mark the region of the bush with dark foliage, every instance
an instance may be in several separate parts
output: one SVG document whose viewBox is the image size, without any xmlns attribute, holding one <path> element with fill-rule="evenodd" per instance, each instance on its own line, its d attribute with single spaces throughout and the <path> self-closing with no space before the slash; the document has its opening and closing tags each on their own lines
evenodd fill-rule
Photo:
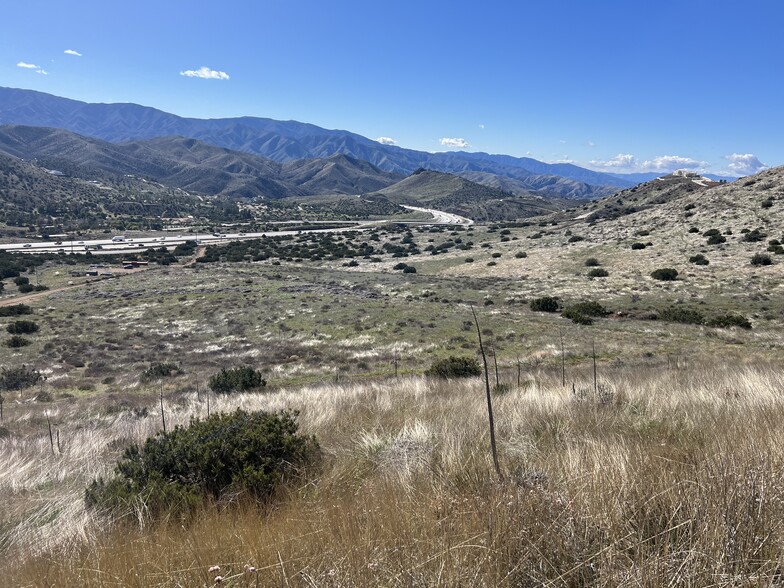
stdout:
<svg viewBox="0 0 784 588">
<path fill-rule="evenodd" d="M 188 427 L 177 426 L 173 431 L 148 438 L 142 447 L 135 444 L 128 447 L 115 469 L 115 476 L 107 481 L 99 477 L 85 490 L 88 505 L 111 510 L 118 514 L 129 514 L 134 507 L 144 505 L 147 515 L 154 517 L 167 513 L 191 511 L 209 499 L 217 500 L 229 494 L 243 494 L 263 501 L 269 499 L 282 483 L 316 461 L 319 455 L 319 447 L 314 437 L 299 435 L 295 413 L 247 412 L 239 410 L 230 414 L 215 414 L 204 420 L 193 419 Z"/>
<path fill-rule="evenodd" d="M 532 311 L 543 312 L 557 312 L 561 305 L 556 297 L 546 296 L 535 299 L 530 302 L 530 307 Z"/>
<path fill-rule="evenodd" d="M 444 379 L 455 378 L 477 377 L 481 375 L 482 371 L 478 361 L 474 358 L 466 357 L 451 356 L 443 359 L 436 360 L 425 373 L 425 375 Z"/>
<path fill-rule="evenodd" d="M 266 387 L 266 381 L 263 377 L 262 372 L 254 369 L 248 366 L 243 366 L 227 370 L 223 367 L 220 372 L 212 376 L 209 381 L 210 388 L 217 394 L 227 394 L 246 391 Z"/>
</svg>

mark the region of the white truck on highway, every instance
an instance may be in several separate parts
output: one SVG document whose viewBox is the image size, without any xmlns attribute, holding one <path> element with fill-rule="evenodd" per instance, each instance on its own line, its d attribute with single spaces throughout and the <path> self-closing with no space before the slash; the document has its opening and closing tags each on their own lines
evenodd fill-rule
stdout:
<svg viewBox="0 0 784 588">
<path fill-rule="evenodd" d="M 126 242 L 126 240 L 125 236 L 119 235 L 112 237 L 112 242 L 115 243 L 121 243 Z"/>
</svg>

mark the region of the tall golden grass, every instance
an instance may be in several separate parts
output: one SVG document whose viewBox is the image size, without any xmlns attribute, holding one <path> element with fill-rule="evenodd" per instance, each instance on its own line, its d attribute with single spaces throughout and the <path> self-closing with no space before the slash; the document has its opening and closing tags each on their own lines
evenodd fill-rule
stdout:
<svg viewBox="0 0 784 588">
<path fill-rule="evenodd" d="M 479 379 L 447 382 L 408 378 L 373 383 L 330 385 L 213 399 L 211 410 L 299 408 L 301 429 L 318 437 L 327 457 L 319 475 L 301 486 L 285 488 L 271 505 L 260 507 L 243 502 L 210 505 L 190 520 L 110 524 L 84 509 L 80 492 L 92 476 L 110 471 L 118 447 L 151 434 L 161 425 L 157 413 L 139 418 L 128 412 L 92 415 L 67 406 L 57 418 L 65 443 L 62 455 L 52 455 L 46 437 L 0 439 L 0 500 L 16 509 L 5 516 L 6 586 L 211 586 L 220 574 L 223 586 L 769 586 L 781 584 L 784 541 L 784 368 L 764 363 L 734 367 L 714 363 L 667 371 L 666 366 L 600 368 L 600 395 L 597 399 L 589 373 L 572 372 L 576 386 L 561 387 L 560 372 L 527 373 L 522 386 L 494 398 L 503 482 L 495 477 L 489 451 L 483 388 Z M 167 421 L 175 425 L 207 410 L 193 394 L 167 406 Z"/>
</svg>

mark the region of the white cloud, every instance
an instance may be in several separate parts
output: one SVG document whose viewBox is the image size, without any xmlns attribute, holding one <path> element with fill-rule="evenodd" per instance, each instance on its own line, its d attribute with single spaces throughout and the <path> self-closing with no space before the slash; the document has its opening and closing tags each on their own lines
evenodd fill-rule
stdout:
<svg viewBox="0 0 784 588">
<path fill-rule="evenodd" d="M 484 124 L 480 124 L 478 125 L 480 129 L 485 129 L 485 125 Z"/>
<path fill-rule="evenodd" d="M 622 168 L 633 168 L 637 162 L 635 156 L 630 154 L 619 154 L 608 160 L 592 160 L 588 163 L 595 167 L 611 169 Z"/>
<path fill-rule="evenodd" d="M 567 143 L 567 141 L 562 139 L 558 141 L 560 142 L 558 143 L 565 144 Z"/>
<path fill-rule="evenodd" d="M 201 78 L 204 79 L 210 79 L 227 80 L 231 78 L 226 72 L 209 69 L 208 67 L 203 66 L 197 70 L 187 70 L 179 72 L 181 76 Z"/>
<path fill-rule="evenodd" d="M 388 137 L 381 136 L 376 139 L 376 141 L 384 145 L 394 145 L 398 143 L 395 139 Z"/>
<path fill-rule="evenodd" d="M 82 54 L 72 49 L 68 49 L 64 51 L 64 54 L 80 57 L 82 56 Z"/>
<path fill-rule="evenodd" d="M 440 139 L 439 143 L 443 146 L 448 147 L 461 149 L 466 148 L 470 146 L 468 142 L 463 138 L 449 138 L 445 137 Z"/>
<path fill-rule="evenodd" d="M 48 72 L 39 66 L 35 64 L 28 63 L 21 61 L 17 63 L 17 67 L 25 69 L 29 69 L 33 70 L 37 73 L 43 75 L 48 75 Z"/>
<path fill-rule="evenodd" d="M 596 142 L 591 141 L 586 142 L 587 146 L 592 148 L 597 146 Z"/>
<path fill-rule="evenodd" d="M 725 156 L 724 159 L 730 162 L 727 167 L 730 172 L 734 175 L 751 175 L 768 168 L 769 167 L 764 164 L 753 154 L 741 154 L 733 153 L 733 154 Z"/>
<path fill-rule="evenodd" d="M 692 158 L 675 155 L 669 155 L 657 156 L 650 160 L 640 161 L 632 154 L 619 154 L 608 160 L 591 160 L 589 163 L 591 167 L 621 173 L 632 173 L 655 172 L 669 173 L 678 169 L 687 169 L 699 172 L 705 172 L 710 165 L 708 162 L 696 160 Z"/>
</svg>

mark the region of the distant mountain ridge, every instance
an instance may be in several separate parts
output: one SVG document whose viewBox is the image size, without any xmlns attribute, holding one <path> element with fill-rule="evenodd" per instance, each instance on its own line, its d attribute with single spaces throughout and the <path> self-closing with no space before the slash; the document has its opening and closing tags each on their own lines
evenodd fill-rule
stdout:
<svg viewBox="0 0 784 588">
<path fill-rule="evenodd" d="M 300 159 L 329 157 L 336 154 L 343 154 L 372 164 L 383 171 L 407 175 L 420 168 L 457 174 L 478 173 L 499 175 L 517 180 L 524 189 L 541 191 L 543 185 L 549 186 L 546 191 L 554 196 L 594 198 L 614 192 L 613 188 L 631 187 L 635 183 L 609 174 L 589 170 L 569 164 L 548 164 L 533 159 L 483 153 L 452 152 L 431 153 L 382 144 L 352 132 L 341 130 L 330 130 L 306 123 L 251 117 L 206 120 L 181 117 L 152 108 L 131 104 L 91 104 L 34 91 L 0 87 L 0 125 L 16 124 L 61 128 L 83 135 L 114 143 L 174 136 L 193 138 L 212 145 L 262 156 L 279 163 Z M 566 178 L 581 185 L 559 183 L 554 177 Z"/>
<path fill-rule="evenodd" d="M 37 159 L 44 166 L 87 179 L 93 176 L 117 176 L 134 175 L 157 181 L 170 186 L 207 195 L 251 199 L 260 198 L 269 199 L 320 194 L 355 194 L 377 191 L 400 180 L 404 176 L 383 171 L 366 162 L 339 154 L 328 158 L 301 160 L 278 163 L 258 156 L 218 147 L 193 139 L 177 137 L 158 138 L 117 144 L 83 136 L 61 129 L 16 125 L 0 126 L 0 152 L 23 159 Z"/>
</svg>

